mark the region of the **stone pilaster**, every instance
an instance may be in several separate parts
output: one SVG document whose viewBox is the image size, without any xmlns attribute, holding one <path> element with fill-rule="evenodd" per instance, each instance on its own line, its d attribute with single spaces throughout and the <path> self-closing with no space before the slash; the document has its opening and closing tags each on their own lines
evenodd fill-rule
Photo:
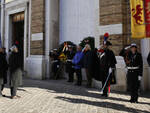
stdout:
<svg viewBox="0 0 150 113">
<path fill-rule="evenodd" d="M 31 40 L 31 55 L 44 55 L 44 43 L 45 27 L 45 0 L 32 0 L 32 7 L 31 5 L 32 9 L 31 7 L 32 12 L 31 21 L 32 25 L 31 26 L 31 34 L 32 32 Z M 33 36 L 34 34 L 34 38 Z"/>
</svg>

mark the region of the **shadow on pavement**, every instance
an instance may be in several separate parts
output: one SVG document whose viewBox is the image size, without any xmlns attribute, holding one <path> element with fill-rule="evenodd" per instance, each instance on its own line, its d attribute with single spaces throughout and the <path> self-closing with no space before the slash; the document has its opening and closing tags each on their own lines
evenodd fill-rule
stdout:
<svg viewBox="0 0 150 113">
<path fill-rule="evenodd" d="M 86 104 L 95 106 L 99 107 L 108 108 L 116 110 L 125 112 L 140 113 L 150 113 L 149 111 L 136 109 L 127 107 L 123 105 L 114 103 L 106 102 L 102 102 L 90 101 L 81 99 L 77 99 L 64 97 L 59 96 L 61 97 L 56 97 L 56 99 L 61 99 L 61 100 L 73 103 L 80 104 Z"/>
<path fill-rule="evenodd" d="M 98 90 L 92 88 L 90 89 L 85 88 L 85 86 L 79 87 L 69 83 L 63 82 L 65 81 L 52 80 L 44 81 L 36 80 L 26 79 L 24 83 L 24 87 L 33 87 L 45 89 L 49 92 L 52 93 L 64 93 L 72 95 L 76 95 L 89 97 L 94 98 L 101 99 L 105 99 L 107 98 L 102 98 L 100 92 L 99 94 Z M 126 106 L 120 104 L 105 102 L 96 102 L 90 101 L 79 99 L 75 99 L 63 97 L 57 97 L 57 99 L 62 99 L 60 100 L 68 101 L 74 103 L 82 103 L 86 104 L 93 105 L 100 107 L 107 107 L 118 110 L 123 111 L 131 111 L 136 113 L 136 112 L 140 113 L 138 112 L 150 113 L 150 112 L 126 107 Z M 128 102 L 129 100 L 122 98 L 113 97 L 109 97 L 106 99 L 117 101 Z M 123 95 L 127 95 L 127 93 L 119 92 L 112 91 L 114 92 L 111 92 L 116 94 Z M 150 103 L 139 102 L 139 104 L 143 104 L 150 105 Z"/>
</svg>

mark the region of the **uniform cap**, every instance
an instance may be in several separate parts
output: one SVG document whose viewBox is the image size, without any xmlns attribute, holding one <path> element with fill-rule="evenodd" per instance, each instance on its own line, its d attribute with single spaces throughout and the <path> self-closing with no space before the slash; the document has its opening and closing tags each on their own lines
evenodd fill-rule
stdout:
<svg viewBox="0 0 150 113">
<path fill-rule="evenodd" d="M 112 44 L 112 43 L 108 41 L 104 41 L 104 45 L 111 46 Z"/>
<path fill-rule="evenodd" d="M 109 37 L 109 33 L 105 33 L 104 36 L 105 37 Z"/>
<path fill-rule="evenodd" d="M 130 47 L 133 48 L 131 47 L 136 47 L 137 49 L 137 45 L 134 43 L 132 43 Z"/>
</svg>

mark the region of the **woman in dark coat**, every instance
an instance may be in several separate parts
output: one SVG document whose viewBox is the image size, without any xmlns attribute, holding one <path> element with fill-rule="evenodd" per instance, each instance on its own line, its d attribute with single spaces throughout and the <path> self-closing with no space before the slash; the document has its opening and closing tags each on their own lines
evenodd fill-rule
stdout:
<svg viewBox="0 0 150 113">
<path fill-rule="evenodd" d="M 22 69 L 21 71 L 22 64 L 20 63 L 21 61 L 21 57 L 19 51 L 19 46 L 15 46 L 12 50 L 12 52 L 9 59 L 10 73 L 10 80 L 11 94 L 11 98 L 14 99 L 18 98 L 19 96 L 16 95 L 17 92 L 17 88 L 21 85 L 22 85 Z"/>
<path fill-rule="evenodd" d="M 2 92 L 4 87 L 4 84 L 8 83 L 7 82 L 7 73 L 6 75 L 8 67 L 8 66 L 5 55 L 4 56 L 4 51 L 1 47 L 0 49 L 0 96 L 2 96 Z"/>
</svg>

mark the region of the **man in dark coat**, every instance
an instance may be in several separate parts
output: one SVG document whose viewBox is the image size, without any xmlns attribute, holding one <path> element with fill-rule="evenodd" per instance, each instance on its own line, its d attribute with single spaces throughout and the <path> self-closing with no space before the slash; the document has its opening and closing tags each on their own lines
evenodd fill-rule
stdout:
<svg viewBox="0 0 150 113">
<path fill-rule="evenodd" d="M 1 56 L 4 58 L 1 58 L 0 61 L 2 59 L 3 63 L 3 84 L 1 90 L 2 92 L 6 83 L 7 85 L 7 77 L 8 65 L 6 57 L 7 57 L 6 54 L 6 50 L 3 46 Z"/>
<path fill-rule="evenodd" d="M 84 56 L 84 67 L 86 72 L 87 82 L 87 86 L 88 88 L 92 87 L 92 77 L 94 76 L 95 72 L 92 70 L 96 70 L 94 69 L 95 65 L 95 64 L 94 60 L 95 62 L 94 57 L 94 53 L 91 49 L 90 45 L 86 44 L 88 45 L 85 45 Z"/>
<path fill-rule="evenodd" d="M 114 54 L 113 51 L 108 48 L 112 45 L 109 41 L 105 41 L 107 42 L 104 42 L 103 49 L 104 50 L 102 54 L 100 56 L 100 74 L 102 77 L 103 94 L 101 95 L 107 97 L 108 95 L 108 86 L 110 82 L 110 78 L 109 78 L 111 73 L 114 71 L 112 70 L 116 68 L 115 64 L 116 66 L 117 62 Z"/>
<path fill-rule="evenodd" d="M 135 44 L 131 44 L 131 51 L 128 55 L 128 57 L 129 61 L 127 65 L 128 71 L 128 79 L 130 95 L 131 97 L 130 102 L 133 103 L 138 103 L 138 90 L 140 85 L 139 85 L 142 78 L 143 68 L 143 63 L 142 56 L 137 50 L 137 45 Z"/>
<path fill-rule="evenodd" d="M 73 82 L 74 80 L 74 75 L 73 77 L 74 73 L 74 69 L 73 66 L 72 61 L 75 55 L 75 51 L 74 53 L 73 48 L 71 45 L 68 45 L 68 51 L 65 52 L 66 56 L 67 56 L 66 67 L 66 73 L 68 73 L 68 79 L 69 77 L 68 82 Z"/>
<path fill-rule="evenodd" d="M 4 87 L 5 80 L 4 79 L 6 75 L 5 74 L 5 70 L 6 72 L 8 65 L 7 67 L 7 62 L 3 53 L 3 50 L 4 49 L 0 48 L 0 98 L 2 95 L 2 91 Z"/>
<path fill-rule="evenodd" d="M 147 61 L 150 67 L 150 51 L 147 58 Z"/>
<path fill-rule="evenodd" d="M 22 86 L 22 69 L 21 71 L 22 67 L 22 64 L 20 63 L 22 59 L 19 52 L 21 52 L 18 50 L 20 50 L 18 45 L 14 45 L 14 46 L 11 50 L 12 52 L 9 58 L 10 75 L 10 82 L 11 94 L 11 98 L 14 99 L 18 98 L 20 97 L 16 95 L 17 91 L 17 89 L 21 84 Z"/>
</svg>

